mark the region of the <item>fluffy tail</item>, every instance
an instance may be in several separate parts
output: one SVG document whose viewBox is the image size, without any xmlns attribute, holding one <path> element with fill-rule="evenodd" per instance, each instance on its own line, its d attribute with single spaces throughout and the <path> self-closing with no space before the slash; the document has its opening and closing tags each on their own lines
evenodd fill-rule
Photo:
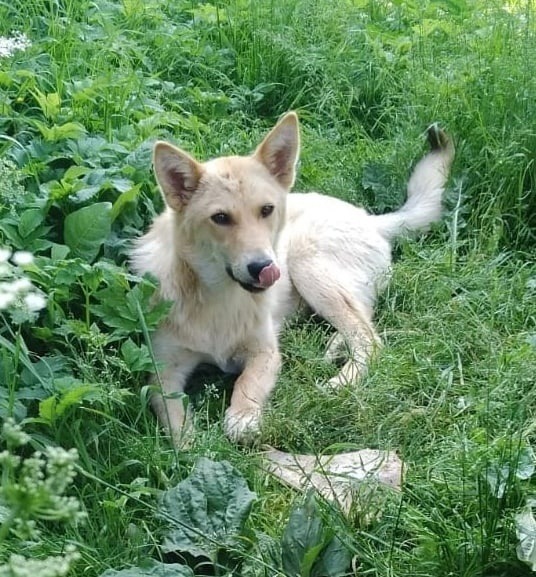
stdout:
<svg viewBox="0 0 536 577">
<path fill-rule="evenodd" d="M 425 157 L 420 160 L 414 169 L 407 186 L 407 201 L 401 208 L 394 212 L 376 216 L 378 228 L 385 237 L 390 239 L 410 231 L 425 231 L 431 223 L 439 220 L 442 210 L 442 197 L 449 172 L 454 156 L 454 146 L 448 136 L 434 123 L 427 129 L 427 135 L 431 150 Z"/>
</svg>

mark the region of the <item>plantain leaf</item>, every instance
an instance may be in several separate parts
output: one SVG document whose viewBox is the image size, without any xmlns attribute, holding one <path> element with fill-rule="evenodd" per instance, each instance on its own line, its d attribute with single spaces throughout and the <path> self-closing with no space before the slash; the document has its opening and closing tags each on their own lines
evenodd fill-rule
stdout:
<svg viewBox="0 0 536 577">
<path fill-rule="evenodd" d="M 163 542 L 163 551 L 167 553 L 173 552 L 190 554 L 195 557 L 206 557 L 215 560 L 219 550 L 239 547 L 240 537 L 246 520 L 256 497 L 255 493 L 250 491 L 243 477 L 228 461 L 215 462 L 207 458 L 199 458 L 190 476 L 173 488 L 163 493 L 160 504 L 160 514 L 170 522 L 170 528 Z"/>
<path fill-rule="evenodd" d="M 333 531 L 326 528 L 319 513 L 317 501 L 314 492 L 309 492 L 306 496 L 304 503 L 293 509 L 281 540 L 283 570 L 288 577 L 339 577 L 345 575 L 351 560 L 351 554 L 338 538 L 333 535 Z"/>
<path fill-rule="evenodd" d="M 82 208 L 68 215 L 65 220 L 64 229 L 64 239 L 65 243 L 71 250 L 71 255 L 75 257 L 79 257 L 89 262 L 93 262 L 97 256 L 102 245 L 109 235 L 111 230 L 111 214 L 112 204 L 107 202 L 93 204 Z"/>
<path fill-rule="evenodd" d="M 151 561 L 140 567 L 131 567 L 120 570 L 107 569 L 100 577 L 194 577 L 194 573 L 188 566 L 176 564 L 166 564 L 155 561 Z"/>
</svg>

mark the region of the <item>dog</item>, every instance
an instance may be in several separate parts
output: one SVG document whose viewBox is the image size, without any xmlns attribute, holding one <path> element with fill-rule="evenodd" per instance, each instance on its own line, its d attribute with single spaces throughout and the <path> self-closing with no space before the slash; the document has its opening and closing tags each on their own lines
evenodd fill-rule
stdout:
<svg viewBox="0 0 536 577">
<path fill-rule="evenodd" d="M 189 377 L 199 364 L 210 363 L 224 371 L 238 374 L 224 421 L 225 434 L 233 441 L 248 441 L 259 432 L 263 407 L 275 385 L 281 363 L 277 337 L 285 319 L 304 303 L 337 330 L 327 346 L 326 357 L 333 360 L 346 350 L 346 360 L 339 373 L 326 384 L 333 389 L 357 381 L 365 372 L 368 360 L 381 343 L 372 320 L 376 297 L 387 281 L 391 264 L 392 239 L 411 231 L 425 231 L 442 214 L 442 197 L 454 155 L 453 141 L 434 125 L 427 130 L 431 149 L 416 165 L 407 185 L 407 201 L 398 211 L 375 216 L 342 200 L 317 193 L 289 193 L 295 180 L 300 144 L 298 117 L 290 111 L 276 124 L 250 156 L 227 156 L 202 163 L 170 143 L 159 141 L 154 144 L 153 165 L 156 179 L 166 205 L 165 211 L 155 219 L 149 231 L 135 242 L 131 255 L 131 266 L 140 275 L 148 273 L 158 280 L 157 298 L 172 301 L 170 312 L 152 337 L 153 352 L 162 369 L 154 383 L 162 388 L 150 398 L 160 423 L 167 428 L 175 443 L 180 446 L 191 429 L 191 420 L 181 395 Z"/>
</svg>

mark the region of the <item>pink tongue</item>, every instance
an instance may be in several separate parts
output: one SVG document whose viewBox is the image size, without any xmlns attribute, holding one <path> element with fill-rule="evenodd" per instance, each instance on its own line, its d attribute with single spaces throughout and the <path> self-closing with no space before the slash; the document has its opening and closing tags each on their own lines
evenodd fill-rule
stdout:
<svg viewBox="0 0 536 577">
<path fill-rule="evenodd" d="M 275 283 L 280 277 L 280 269 L 273 263 L 268 266 L 264 267 L 259 274 L 259 285 L 264 288 L 269 287 Z"/>
</svg>

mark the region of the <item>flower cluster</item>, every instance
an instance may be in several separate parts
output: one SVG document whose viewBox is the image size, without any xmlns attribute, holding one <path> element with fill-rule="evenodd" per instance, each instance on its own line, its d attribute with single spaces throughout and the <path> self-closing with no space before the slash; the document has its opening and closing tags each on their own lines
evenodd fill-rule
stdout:
<svg viewBox="0 0 536 577">
<path fill-rule="evenodd" d="M 0 58 L 6 58 L 11 56 L 17 51 L 23 51 L 30 47 L 31 43 L 27 36 L 23 33 L 18 32 L 14 32 L 12 37 L 0 37 Z"/>
<path fill-rule="evenodd" d="M 2 532 L 0 532 L 0 549 L 2 545 L 2 538 L 7 539 L 13 537 L 31 546 L 31 542 L 39 542 L 41 535 L 39 521 L 77 522 L 85 518 L 85 514 L 80 508 L 80 502 L 75 498 L 64 495 L 75 477 L 78 455 L 75 449 L 65 450 L 59 447 L 46 447 L 42 452 L 38 451 L 29 457 L 23 458 L 16 454 L 15 450 L 28 444 L 30 438 L 13 419 L 6 419 L 0 433 L 0 440 L 6 448 L 0 452 L 0 469 L 2 473 L 0 488 L 0 510 L 2 514 Z M 67 574 L 72 563 L 81 557 L 74 547 L 67 545 L 62 556 L 55 556 L 37 560 L 13 553 L 0 567 L 0 577 L 61 577 Z"/>
<path fill-rule="evenodd" d="M 7 419 L 4 423 L 2 427 L 1 436 L 9 448 L 16 447 L 24 446 L 30 441 L 30 437 L 27 433 L 22 430 L 22 428 L 11 419 Z"/>
<path fill-rule="evenodd" d="M 80 504 L 76 498 L 64 495 L 66 491 L 72 483 L 76 474 L 76 466 L 78 455 L 76 449 L 66 450 L 60 447 L 47 447 L 42 451 L 34 452 L 30 457 L 22 458 L 13 452 L 14 447 L 25 445 L 29 438 L 12 419 L 7 419 L 2 428 L 2 437 L 8 448 L 0 453 L 0 465 L 5 474 L 3 479 L 8 485 L 0 485 L 0 503 L 6 510 L 11 511 L 10 520 L 13 532 L 19 536 L 29 539 L 38 539 L 41 531 L 37 528 L 36 519 L 45 519 L 49 521 L 59 521 L 76 522 L 85 518 L 85 514 L 80 509 Z"/>
<path fill-rule="evenodd" d="M 68 574 L 70 568 L 72 563 L 80 558 L 80 554 L 71 546 L 67 546 L 64 556 L 53 556 L 42 559 L 29 559 L 17 554 L 13 554 L 6 565 L 0 565 L 0 577 L 62 577 Z"/>
<path fill-rule="evenodd" d="M 26 251 L 19 251 L 12 253 L 9 248 L 0 248 L 0 312 L 7 310 L 14 321 L 19 322 L 32 319 L 36 313 L 46 306 L 46 300 L 43 294 L 33 286 L 30 280 L 24 273 L 24 268 L 30 266 L 33 261 L 33 255 Z"/>
</svg>

